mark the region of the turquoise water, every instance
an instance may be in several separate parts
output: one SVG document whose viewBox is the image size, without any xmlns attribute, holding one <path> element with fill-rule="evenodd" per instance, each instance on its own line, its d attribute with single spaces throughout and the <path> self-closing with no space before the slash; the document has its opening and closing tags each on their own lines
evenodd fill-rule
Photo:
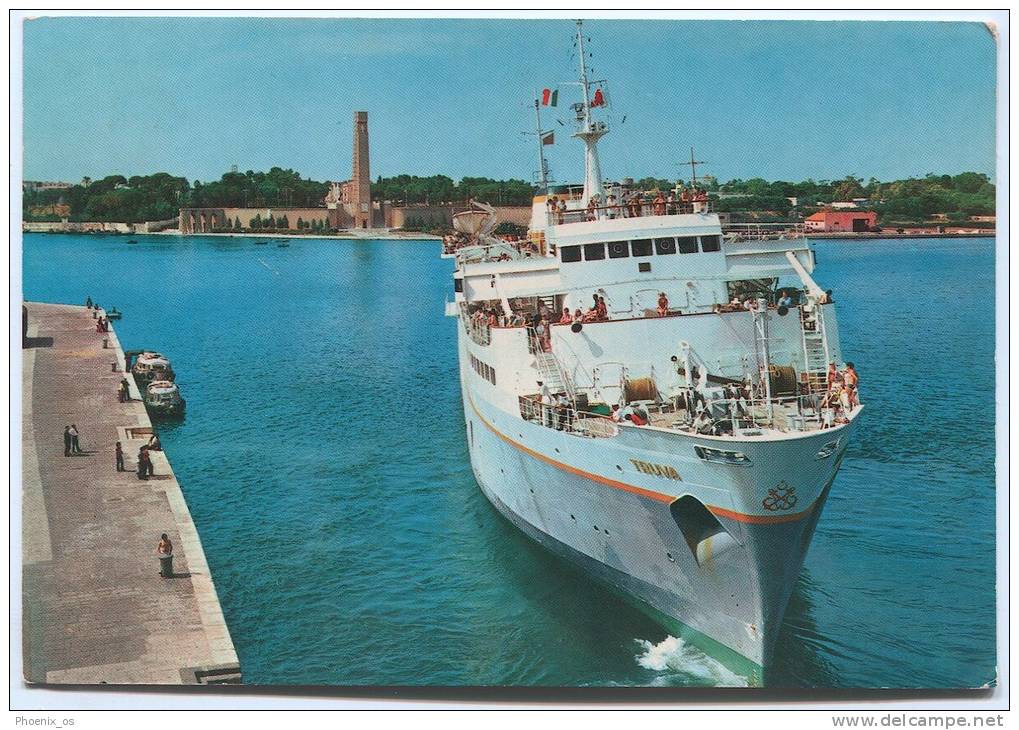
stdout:
<svg viewBox="0 0 1019 730">
<path fill-rule="evenodd" d="M 440 260 L 435 242 L 365 242 L 292 239 L 290 249 L 255 245 L 252 239 L 140 236 L 132 247 L 123 236 L 24 235 L 24 293 L 32 301 L 83 303 L 86 296 L 126 314 L 115 326 L 126 349 L 153 348 L 170 355 L 189 406 L 186 421 L 160 432 L 198 527 L 248 683 L 500 685 L 716 685 L 742 681 L 523 537 L 491 508 L 474 482 L 467 457 L 456 367 L 455 322 L 443 316 L 443 299 L 452 296 L 449 261 Z M 774 684 L 808 687 L 952 687 L 981 685 L 994 679 L 994 246 L 990 239 L 817 242 L 819 280 L 836 291 L 844 353 L 857 364 L 867 410 L 833 490 L 787 614 L 777 652 Z"/>
</svg>

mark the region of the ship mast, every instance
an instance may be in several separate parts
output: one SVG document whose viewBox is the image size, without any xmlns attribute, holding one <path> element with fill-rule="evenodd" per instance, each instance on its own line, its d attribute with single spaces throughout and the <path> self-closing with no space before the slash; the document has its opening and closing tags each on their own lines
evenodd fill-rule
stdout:
<svg viewBox="0 0 1019 730">
<path fill-rule="evenodd" d="M 535 97 L 534 104 L 536 127 L 536 133 L 539 155 L 539 174 L 540 192 L 545 193 L 548 187 L 548 168 L 543 149 L 545 136 L 542 130 L 540 115 L 540 107 L 539 100 Z"/>
<path fill-rule="evenodd" d="M 580 64 L 580 83 L 583 94 L 583 103 L 575 106 L 580 129 L 572 135 L 582 140 L 585 146 L 585 165 L 584 204 L 586 205 L 594 195 L 598 195 L 600 199 L 604 199 L 603 185 L 597 148 L 597 141 L 609 131 L 605 122 L 597 122 L 592 119 L 590 96 L 590 84 L 588 80 L 582 28 L 582 20 L 577 20 L 577 42 Z"/>
</svg>

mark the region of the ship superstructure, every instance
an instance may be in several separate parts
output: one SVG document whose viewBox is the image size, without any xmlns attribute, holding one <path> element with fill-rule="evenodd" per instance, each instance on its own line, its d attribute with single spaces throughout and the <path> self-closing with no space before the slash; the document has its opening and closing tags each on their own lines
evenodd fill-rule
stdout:
<svg viewBox="0 0 1019 730">
<path fill-rule="evenodd" d="M 511 240 L 493 236 L 494 211 L 483 204 L 454 220 L 459 233 L 447 240 L 444 255 L 455 259 L 454 294 L 446 313 L 457 318 L 460 373 L 470 459 L 479 485 L 496 508 L 528 535 L 601 579 L 677 633 L 760 684 L 771 657 L 785 608 L 860 410 L 854 369 L 842 361 L 833 297 L 814 281 L 814 253 L 797 225 L 723 226 L 701 190 L 643 191 L 602 181 L 596 143 L 609 129 L 593 116 L 602 90 L 591 83 L 580 52 L 581 101 L 574 105 L 578 136 L 585 148 L 585 185 L 544 189 L 535 198 L 527 239 Z"/>
</svg>

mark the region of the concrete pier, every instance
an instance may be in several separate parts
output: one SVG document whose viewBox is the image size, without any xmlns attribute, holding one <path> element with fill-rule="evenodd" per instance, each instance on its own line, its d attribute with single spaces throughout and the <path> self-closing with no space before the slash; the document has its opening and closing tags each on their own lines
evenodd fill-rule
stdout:
<svg viewBox="0 0 1019 730">
<path fill-rule="evenodd" d="M 23 460 L 22 557 L 24 678 L 31 683 L 64 684 L 193 684 L 238 683 L 241 679 L 239 664 L 198 535 L 182 493 L 164 453 L 152 452 L 155 475 L 144 481 L 136 473 L 138 451 L 153 429 L 141 400 L 120 403 L 116 394 L 121 378 L 127 376 L 134 399 L 140 395 L 131 375 L 125 373 L 124 355 L 114 332 L 97 334 L 93 314 L 83 307 L 26 303 L 28 328 L 23 357 Z M 174 578 L 160 578 L 156 546 L 165 531 L 174 545 Z M 63 430 L 76 423 L 83 455 L 64 456 Z M 124 448 L 126 472 L 115 471 L 114 445 L 119 440 Z"/>
</svg>

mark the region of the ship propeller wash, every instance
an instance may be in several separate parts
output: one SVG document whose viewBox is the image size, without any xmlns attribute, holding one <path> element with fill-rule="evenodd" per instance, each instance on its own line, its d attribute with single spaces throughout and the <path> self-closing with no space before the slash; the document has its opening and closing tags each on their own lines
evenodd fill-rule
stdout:
<svg viewBox="0 0 1019 730">
<path fill-rule="evenodd" d="M 463 218 L 444 246 L 444 256 L 455 259 L 454 298 L 446 313 L 457 318 L 460 374 L 469 453 L 476 479 L 490 502 L 527 535 L 588 571 L 675 633 L 758 684 L 764 683 L 790 595 L 860 412 L 855 369 L 842 361 L 833 297 L 814 281 L 815 255 L 799 227 L 791 224 L 722 227 L 703 190 L 644 191 L 603 180 L 596 145 L 610 129 L 597 115 L 608 105 L 604 81 L 589 81 L 581 27 L 577 27 L 581 100 L 572 106 L 585 159 L 584 186 L 542 187 L 535 198 L 526 240 L 495 237 L 494 209 L 480 205 Z"/>
</svg>

